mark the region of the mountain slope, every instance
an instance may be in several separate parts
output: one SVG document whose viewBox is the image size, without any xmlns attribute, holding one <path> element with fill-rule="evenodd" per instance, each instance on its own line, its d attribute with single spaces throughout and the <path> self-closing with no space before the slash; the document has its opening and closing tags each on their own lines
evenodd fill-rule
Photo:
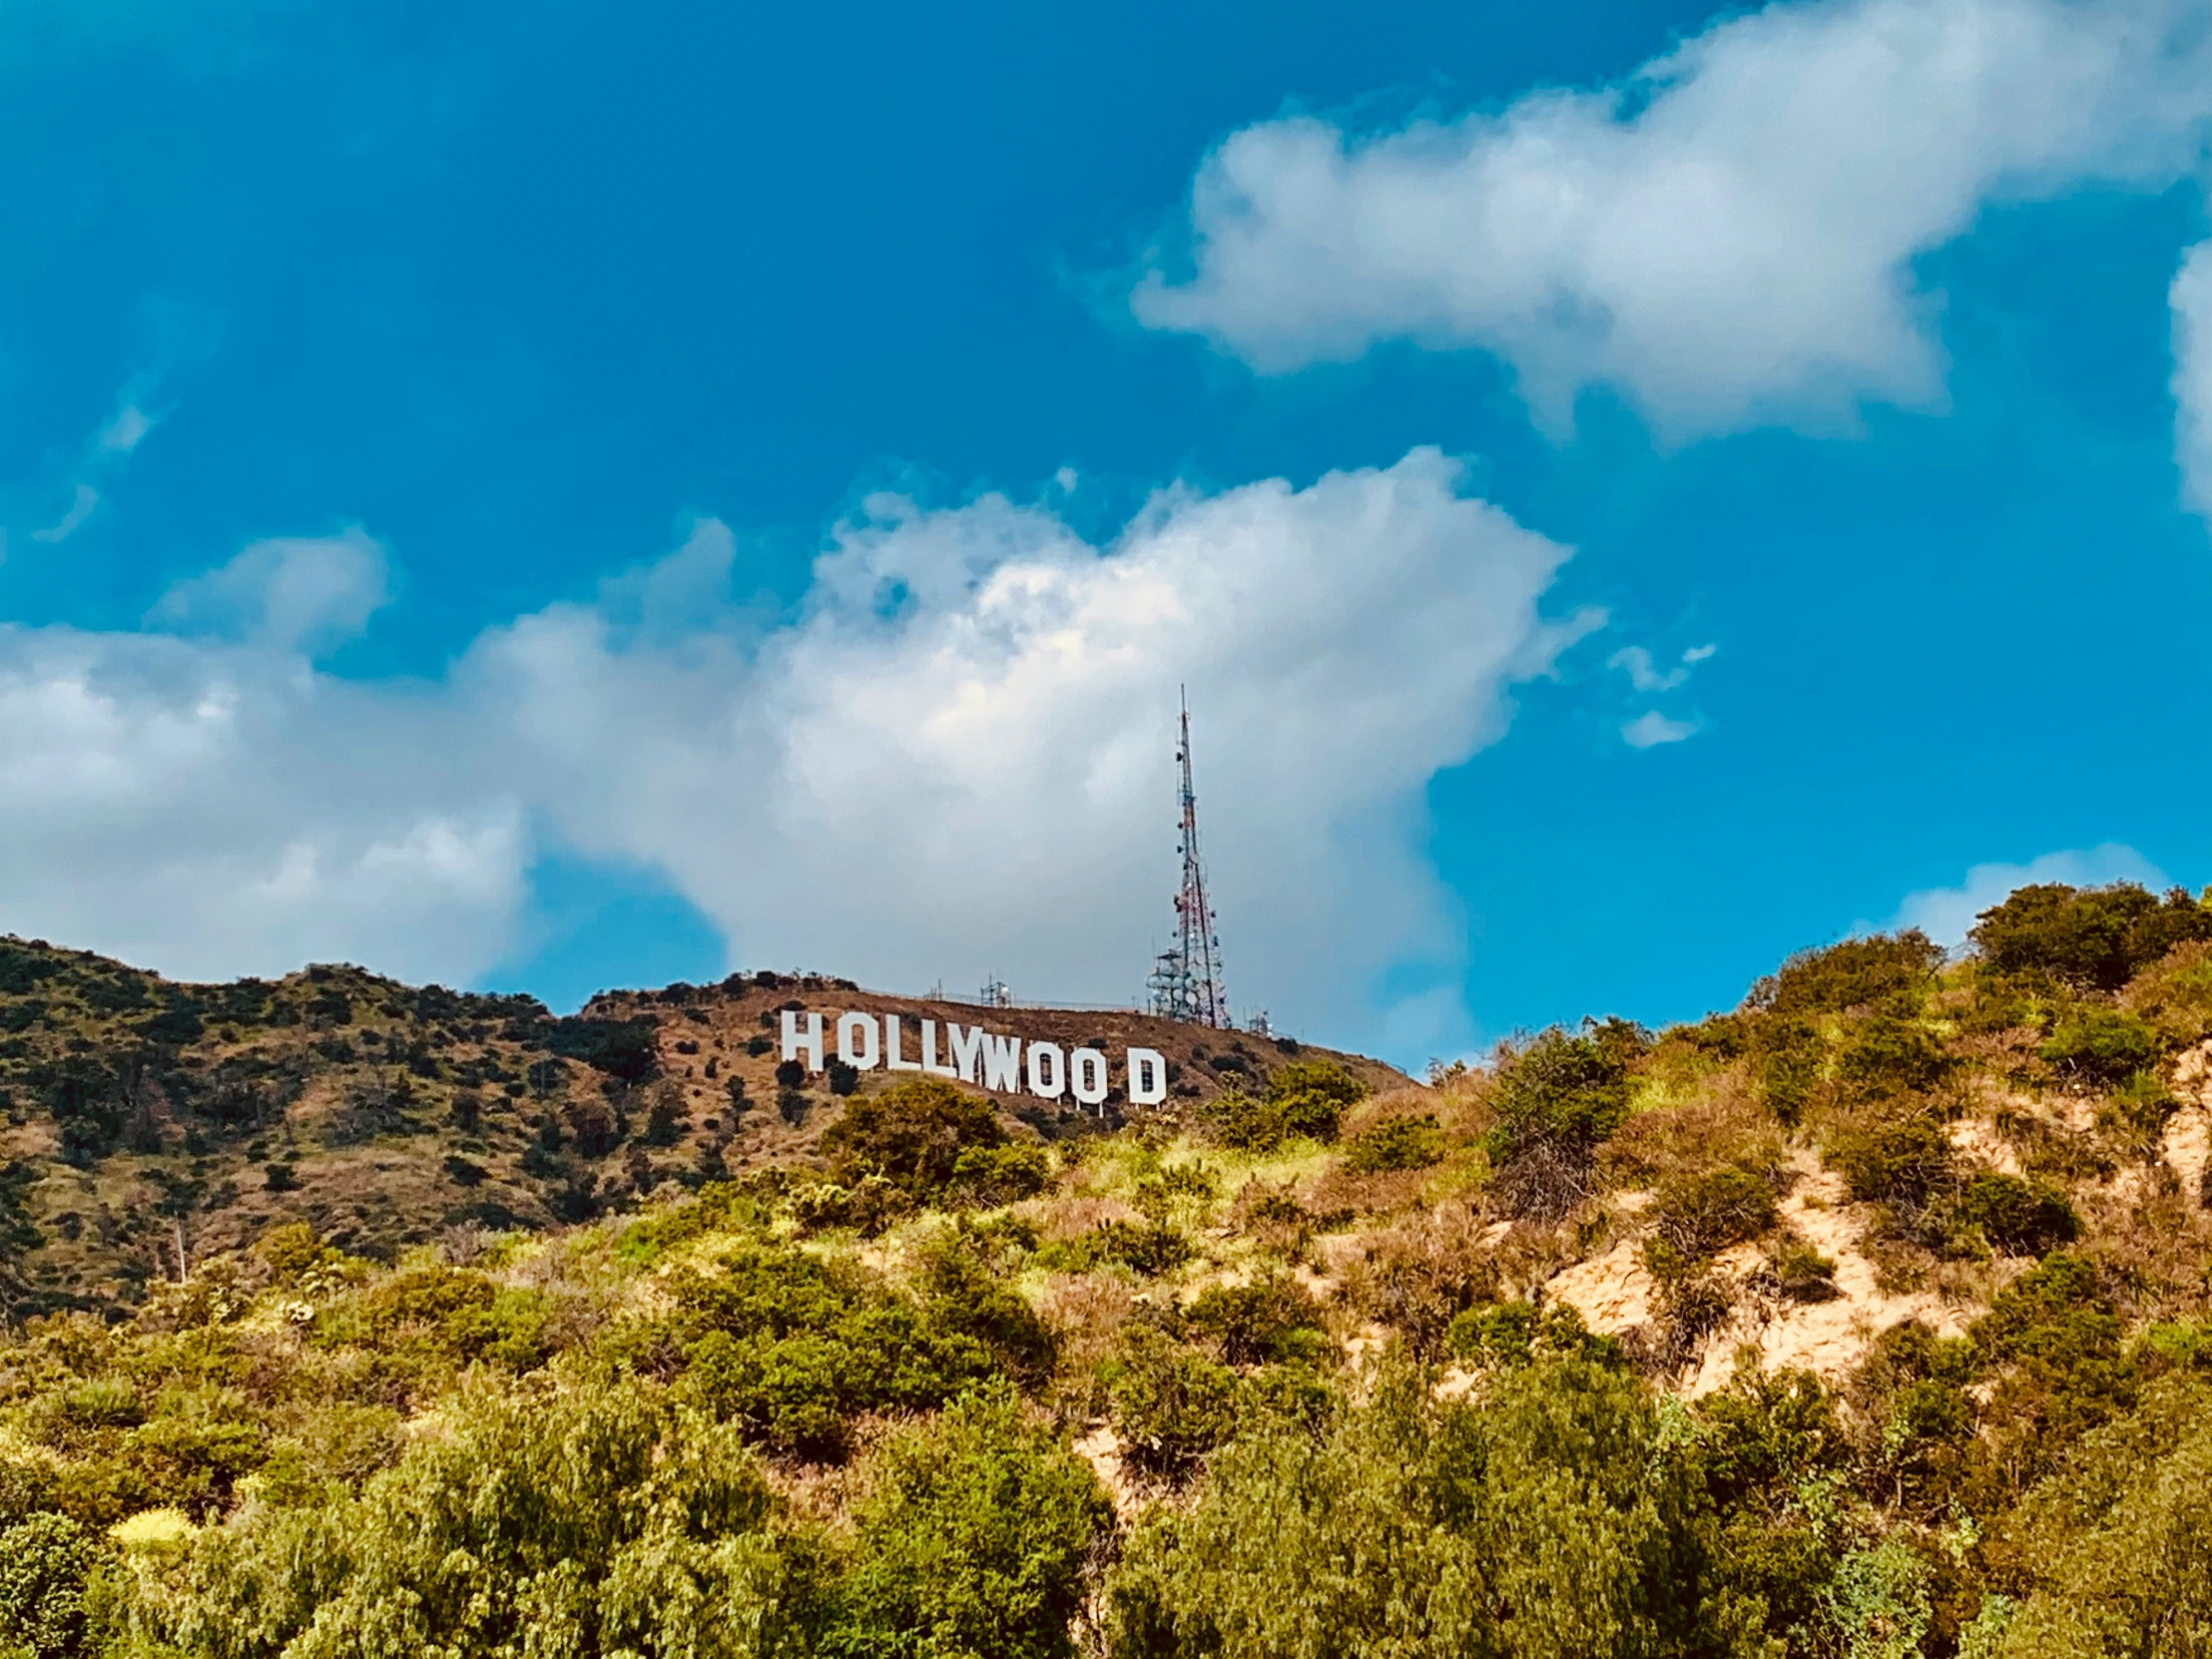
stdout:
<svg viewBox="0 0 2212 1659">
<path fill-rule="evenodd" d="M 534 999 L 405 986 L 349 966 L 315 966 L 277 980 L 183 985 L 94 954 L 0 936 L 0 1213 L 12 1223 L 0 1260 L 10 1312 L 131 1306 L 154 1279 L 175 1279 L 201 1256 L 239 1248 L 276 1223 L 303 1220 L 338 1248 L 381 1259 L 451 1228 L 538 1229 L 632 1207 L 660 1185 L 693 1186 L 757 1164 L 804 1163 L 841 1109 L 827 1071 L 779 1084 L 781 1009 L 823 1013 L 830 1027 L 842 1010 L 899 1015 L 907 1044 L 918 1045 L 924 1017 L 940 1030 L 956 1020 L 1071 1049 L 1096 1039 L 1119 1057 L 1133 1043 L 1166 1055 L 1177 1105 L 1203 1105 L 1229 1081 L 1258 1083 L 1298 1045 L 1114 1012 L 971 1008 L 860 992 L 847 981 L 787 973 L 736 974 L 718 985 L 604 994 L 577 1016 L 556 1019 Z M 1102 1117 L 1001 1090 L 996 1104 L 1048 1138 L 1120 1122 L 1119 1084 Z M 1358 1074 L 1382 1085 L 1405 1080 L 1379 1063 L 1340 1056 Z M 880 1069 L 854 1081 L 863 1094 L 890 1081 Z"/>
</svg>

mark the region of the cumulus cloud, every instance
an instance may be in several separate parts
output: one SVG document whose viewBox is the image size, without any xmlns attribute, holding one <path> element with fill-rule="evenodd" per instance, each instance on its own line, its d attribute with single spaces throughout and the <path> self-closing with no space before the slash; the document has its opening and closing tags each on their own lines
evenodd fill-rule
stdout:
<svg viewBox="0 0 2212 1659">
<path fill-rule="evenodd" d="M 312 656 L 357 636 L 372 615 L 392 598 L 386 551 L 356 526 L 334 538 L 272 538 L 252 544 L 225 566 L 172 588 L 155 607 L 151 619 L 168 629 L 247 642 L 269 650 Z"/>
<path fill-rule="evenodd" d="M 2176 403 L 2176 456 L 2181 473 L 2184 504 L 2212 518 L 2212 241 L 2191 249 L 2170 287 L 2175 367 L 2171 386 Z"/>
<path fill-rule="evenodd" d="M 1419 852 L 1423 786 L 1503 732 L 1510 683 L 1541 672 L 1595 617 L 1546 622 L 1537 605 L 1567 551 L 1460 493 L 1458 464 L 1423 449 L 1388 469 L 1333 474 L 1300 492 L 1277 480 L 1212 495 L 1165 491 L 1106 549 L 1085 545 L 1056 516 L 994 497 L 945 512 L 879 497 L 833 537 L 802 618 L 751 654 L 717 634 L 626 642 L 601 611 L 554 608 L 484 639 L 464 668 L 478 699 L 508 710 L 558 789 L 547 793 L 562 832 L 584 848 L 652 858 L 754 959 L 835 961 L 882 984 L 972 983 L 995 971 L 1032 994 L 1105 1000 L 1131 996 L 1167 928 L 1173 879 L 1172 722 L 1178 683 L 1191 687 L 1200 788 L 1234 998 L 1296 1020 L 1349 1019 L 1387 965 L 1457 959 L 1448 900 Z M 706 527 L 680 560 L 727 547 L 720 527 Z"/>
<path fill-rule="evenodd" d="M 1578 390 L 1598 383 L 1618 388 L 1672 441 L 1773 420 L 1846 423 L 1864 401 L 1938 405 L 1944 368 L 1932 328 L 1937 301 L 1916 285 L 1911 262 L 1964 232 L 1986 203 L 2052 197 L 2092 183 L 2156 189 L 2198 163 L 2212 100 L 2212 64 L 2202 8 L 2185 0 L 1810 0 L 1720 22 L 1613 87 L 1528 93 L 1501 110 L 1366 136 L 1309 116 L 1270 121 L 1235 134 L 1201 166 L 1190 202 L 1191 275 L 1179 282 L 1154 269 L 1133 292 L 1135 315 L 1151 326 L 1200 332 L 1265 371 L 1355 357 L 1385 338 L 1484 349 L 1508 361 L 1539 420 L 1564 430 Z"/>
<path fill-rule="evenodd" d="M 133 634 L 0 627 L 0 928 L 104 949 L 193 978 L 283 970 L 309 959 L 354 958 L 406 977 L 467 978 L 505 955 L 523 892 L 525 823 L 520 803 L 486 791 L 443 710 L 419 706 L 401 690 L 354 688 L 314 674 L 302 659 L 264 647 Z"/>
<path fill-rule="evenodd" d="M 1917 927 L 1941 944 L 1954 948 L 1963 943 L 1980 912 L 1997 905 L 2021 885 L 2059 883 L 2080 886 L 2131 880 L 2156 892 L 2170 884 L 2167 876 L 2132 847 L 2117 843 L 2103 843 L 2090 849 L 2049 852 L 2022 864 L 1995 862 L 1972 865 L 1958 886 L 1919 890 L 1908 895 L 1883 930 Z"/>
<path fill-rule="evenodd" d="M 1172 722 L 1178 683 L 1191 687 L 1200 793 L 1234 998 L 1315 1030 L 1402 1032 L 1408 1052 L 1465 1039 L 1453 999 L 1400 1008 L 1376 990 L 1386 969 L 1456 963 L 1460 931 L 1422 850 L 1424 786 L 1505 731 L 1513 683 L 1543 673 L 1599 616 L 1545 617 L 1539 603 L 1569 551 L 1462 493 L 1458 463 L 1419 449 L 1394 466 L 1221 491 L 1164 490 L 1106 547 L 1087 545 L 1053 512 L 994 496 L 942 511 L 879 496 L 830 538 L 798 617 L 768 631 L 728 602 L 731 533 L 709 520 L 668 558 L 609 583 L 594 605 L 556 605 L 486 632 L 437 685 L 354 685 L 315 671 L 307 658 L 384 596 L 382 555 L 365 537 L 262 544 L 157 608 L 158 634 L 0 633 L 0 924 L 117 949 L 183 972 L 269 971 L 310 956 L 352 956 L 393 972 L 467 979 L 506 951 L 524 902 L 533 825 L 587 853 L 650 861 L 723 929 L 740 963 L 813 962 L 895 988 L 1005 976 L 1024 994 L 1105 1001 L 1133 996 L 1168 927 L 1175 871 Z"/>
</svg>

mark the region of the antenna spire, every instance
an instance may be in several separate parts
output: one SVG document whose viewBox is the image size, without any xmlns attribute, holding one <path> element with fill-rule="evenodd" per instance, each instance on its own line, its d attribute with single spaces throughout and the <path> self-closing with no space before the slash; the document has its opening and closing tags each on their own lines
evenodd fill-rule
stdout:
<svg viewBox="0 0 2212 1659">
<path fill-rule="evenodd" d="M 1159 956 L 1147 981 L 1155 1015 L 1223 1029 L 1232 1025 L 1221 969 L 1220 946 L 1207 893 L 1196 814 L 1187 690 L 1179 687 L 1181 695 L 1178 751 L 1182 883 L 1175 900 L 1177 915 L 1177 941 Z"/>
</svg>

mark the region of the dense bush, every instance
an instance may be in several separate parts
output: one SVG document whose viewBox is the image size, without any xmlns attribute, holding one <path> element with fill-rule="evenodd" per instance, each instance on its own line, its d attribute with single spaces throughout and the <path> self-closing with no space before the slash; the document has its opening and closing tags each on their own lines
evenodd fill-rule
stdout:
<svg viewBox="0 0 2212 1659">
<path fill-rule="evenodd" d="M 966 1396 L 932 1422 L 891 1439 L 866 1470 L 867 1491 L 855 1510 L 853 1563 L 837 1585 L 822 1651 L 850 1656 L 959 1655 L 966 1659 L 1067 1659 L 1091 1550 L 1111 1524 L 1112 1512 L 1093 1472 L 1050 1432 L 1026 1421 L 1019 1398 L 1003 1384 Z"/>
<path fill-rule="evenodd" d="M 2178 1377 L 2159 1386 L 2128 1419 L 2099 1430 L 2085 1441 L 2073 1466 L 2035 1489 L 2006 1528 L 2005 1556 L 2018 1562 L 2025 1601 L 1991 1597 L 1977 1623 L 1975 1652 L 2010 1659 L 2118 1659 L 2123 1655 L 2184 1653 L 2212 1627 L 2212 1547 L 2205 1494 L 2212 1489 L 2212 1401 L 2200 1380 Z"/>
<path fill-rule="evenodd" d="M 1241 1367 L 1290 1362 L 1313 1364 L 1322 1359 L 1327 1347 L 1326 1323 L 1322 1310 L 1310 1293 L 1287 1276 L 1276 1274 L 1239 1284 L 1214 1285 L 1206 1289 L 1185 1310 L 1184 1317 L 1191 1330 L 1211 1340 L 1225 1364 Z"/>
<path fill-rule="evenodd" d="M 2044 1453 L 2131 1403 L 2137 1380 L 2122 1356 L 2122 1328 L 2095 1264 L 2078 1254 L 2053 1253 L 2013 1284 L 1999 1291 L 1970 1333 L 1975 1348 L 1989 1367 L 2012 1369 L 2000 1384 L 2016 1414 L 2034 1418 L 2054 1439 Z"/>
<path fill-rule="evenodd" d="M 1859 1098 L 1879 1098 L 1931 1091 L 1940 1084 L 1953 1072 L 1956 1062 L 1939 1037 L 1919 1024 L 1879 1014 L 1854 1023 L 1836 1061 L 1839 1076 Z"/>
<path fill-rule="evenodd" d="M 964 1202 L 989 1207 L 1032 1197 L 1046 1190 L 1051 1177 L 1051 1159 L 1042 1147 L 1027 1142 L 992 1146 L 970 1146 L 958 1153 L 948 1185 L 953 1195 Z"/>
<path fill-rule="evenodd" d="M 1114 1219 L 1100 1223 L 1073 1239 L 1046 1246 L 1038 1255 L 1040 1266 L 1075 1273 L 1118 1264 L 1150 1277 L 1169 1272 L 1189 1261 L 1194 1253 L 1189 1238 L 1167 1222 L 1155 1221 L 1140 1223 Z"/>
<path fill-rule="evenodd" d="M 1000 1370 L 1028 1371 L 1035 1362 L 1034 1324 L 1019 1329 L 1010 1347 L 994 1348 L 988 1323 L 973 1297 L 913 1304 L 853 1267 L 829 1264 L 796 1250 L 752 1244 L 726 1254 L 714 1276 L 697 1276 L 677 1284 L 675 1329 L 687 1367 L 683 1384 L 686 1395 L 770 1446 L 823 1458 L 842 1456 L 851 1419 L 863 1410 L 916 1409 L 937 1405 Z M 1001 1318 L 999 1330 L 1016 1330 Z"/>
<path fill-rule="evenodd" d="M 2058 1245 L 2074 1240 L 2080 1230 L 2077 1216 L 2063 1193 L 2045 1181 L 2032 1183 L 2006 1174 L 1984 1173 L 1970 1181 L 1955 1203 L 1954 1224 L 1973 1231 L 1995 1249 L 2013 1255 L 2041 1255 Z"/>
<path fill-rule="evenodd" d="M 1155 1475 L 1184 1473 L 1236 1431 L 1240 1393 L 1237 1374 L 1179 1344 L 1156 1326 L 1139 1322 L 1127 1328 L 1102 1375 L 1111 1402 L 1113 1423 L 1127 1459 Z"/>
<path fill-rule="evenodd" d="M 2212 939 L 2212 912 L 2179 887 L 2161 900 L 2131 882 L 2087 888 L 2049 883 L 2023 886 L 1980 916 L 1970 936 L 1984 964 L 1997 974 L 2041 971 L 2073 985 L 2111 991 L 2185 941 Z"/>
<path fill-rule="evenodd" d="M 1543 1309 L 1522 1300 L 1473 1307 L 1454 1318 L 1445 1335 L 1445 1349 L 1453 1358 L 1476 1366 L 1527 1365 L 1543 1360 L 1576 1360 L 1610 1370 L 1624 1369 L 1627 1361 L 1618 1341 L 1590 1333 L 1572 1306 L 1558 1305 Z"/>
<path fill-rule="evenodd" d="M 1752 1069 L 1765 1104 L 1779 1123 L 1795 1128 L 1822 1082 L 1828 1059 L 1827 1043 L 1816 1021 L 1800 1016 L 1770 1014 L 1758 1019 L 1751 1028 Z"/>
<path fill-rule="evenodd" d="M 1326 1654 L 1358 1659 L 1416 1654 L 1637 1655 L 1699 1652 L 1701 1640 L 1725 1646 L 1737 1631 L 1717 1632 L 1687 1464 L 1667 1451 L 1657 1420 L 1631 1379 L 1572 1360 L 1501 1371 L 1477 1400 L 1438 1403 L 1414 1378 L 1384 1387 L 1372 1404 L 1347 1409 L 1319 1436 L 1302 1426 L 1262 1424 L 1217 1454 L 1195 1505 L 1154 1507 L 1141 1519 L 1106 1586 L 1110 1652 L 1117 1655 L 1195 1654 L 1287 1659 Z"/>
<path fill-rule="evenodd" d="M 1447 1143 L 1433 1113 L 1416 1116 L 1395 1116 L 1380 1121 L 1353 1138 L 1346 1151 L 1345 1168 L 1358 1174 L 1425 1169 L 1443 1160 Z"/>
<path fill-rule="evenodd" d="M 86 1650 L 86 1589 L 100 1558 L 93 1537 L 76 1522 L 59 1513 L 41 1513 L 0 1529 L 0 1655 L 30 1659 L 74 1659 Z"/>
<path fill-rule="evenodd" d="M 1854 1201 L 1884 1203 L 1918 1210 L 1955 1181 L 1955 1153 L 1941 1123 L 1931 1114 L 1915 1113 L 1835 1135 L 1824 1152 L 1825 1162 L 1843 1176 Z"/>
<path fill-rule="evenodd" d="M 2162 1047 L 2156 1030 L 2145 1021 L 2123 1010 L 2088 1003 L 2071 1010 L 2057 1022 L 2039 1050 L 2040 1057 L 2064 1074 L 2099 1084 L 2117 1083 L 2157 1062 Z"/>
<path fill-rule="evenodd" d="M 1484 1141 L 1495 1174 L 1493 1190 L 1511 1214 L 1535 1220 L 1556 1220 L 1590 1194 L 1596 1146 L 1612 1134 L 1628 1113 L 1632 1064 L 1648 1049 L 1648 1036 L 1622 1021 L 1608 1021 L 1571 1036 L 1555 1026 L 1518 1049 L 1505 1050 L 1489 1095 L 1494 1122 Z"/>
<path fill-rule="evenodd" d="M 1718 1169 L 1688 1173 L 1669 1178 L 1658 1188 L 1651 1214 L 1655 1233 L 1686 1256 L 1704 1257 L 1730 1245 L 1758 1238 L 1774 1225 L 1777 1209 L 1774 1181 L 1767 1173 L 1726 1166 Z"/>
<path fill-rule="evenodd" d="M 417 1439 L 396 1467 L 370 1478 L 357 1494 L 302 1508 L 260 1508 L 193 1538 L 181 1568 L 164 1574 L 148 1562 L 123 1615 L 135 1635 L 189 1652 L 312 1659 L 435 1652 L 467 1659 L 510 1653 L 763 1652 L 793 1629 L 802 1595 L 770 1532 L 770 1489 L 735 1433 L 673 1408 L 651 1388 L 635 1382 L 576 1382 L 513 1393 L 483 1385 L 467 1389 L 447 1407 L 442 1433 Z"/>
<path fill-rule="evenodd" d="M 1843 1012 L 1861 1007 L 1906 1018 L 1918 1013 L 1943 961 L 1944 951 L 1917 928 L 1890 935 L 1877 934 L 1795 954 L 1773 975 L 1756 982 L 1748 1000 L 1752 1006 L 1783 1016 Z"/>
<path fill-rule="evenodd" d="M 1334 1061 L 1317 1059 L 1292 1061 L 1276 1067 L 1268 1079 L 1266 1101 L 1278 1112 L 1288 1134 L 1332 1138 L 1343 1111 L 1358 1103 L 1369 1092 L 1366 1086 Z"/>
<path fill-rule="evenodd" d="M 986 1100 L 935 1077 L 914 1077 L 876 1094 L 849 1100 L 842 1118 L 824 1135 L 822 1146 L 830 1161 L 831 1178 L 849 1186 L 868 1174 L 880 1175 L 917 1200 L 928 1200 L 952 1184 L 964 1153 L 1003 1146 L 1007 1138 Z"/>
<path fill-rule="evenodd" d="M 1334 1138 L 1343 1113 L 1366 1096 L 1369 1089 L 1334 1060 L 1296 1060 L 1274 1068 L 1262 1093 L 1253 1095 L 1240 1087 L 1227 1089 L 1213 1101 L 1207 1114 L 1216 1134 L 1225 1146 L 1269 1152 L 1291 1137 Z"/>
</svg>

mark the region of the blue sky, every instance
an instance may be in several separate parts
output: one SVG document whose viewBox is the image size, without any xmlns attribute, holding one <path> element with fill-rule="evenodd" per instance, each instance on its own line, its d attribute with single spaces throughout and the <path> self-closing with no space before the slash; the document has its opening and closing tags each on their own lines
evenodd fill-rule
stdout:
<svg viewBox="0 0 2212 1659">
<path fill-rule="evenodd" d="M 815 8 L 318 6 L 228 0 L 192 11 L 117 2 L 16 8 L 0 46 L 0 928 L 109 950 L 182 974 L 271 973 L 320 958 L 576 1001 L 595 986 L 805 962 L 903 990 L 1001 975 L 1035 998 L 1133 995 L 1173 916 L 1172 704 L 1187 680 L 1232 1000 L 1410 1063 L 1586 1011 L 1668 1020 L 1729 1004 L 1786 950 L 1901 918 L 1946 929 L 2023 876 L 2208 880 L 2204 616 L 2212 596 L 2212 268 L 2205 207 L 2209 13 L 2166 0 L 1829 0 L 1728 14 L 1640 5 Z"/>
</svg>

